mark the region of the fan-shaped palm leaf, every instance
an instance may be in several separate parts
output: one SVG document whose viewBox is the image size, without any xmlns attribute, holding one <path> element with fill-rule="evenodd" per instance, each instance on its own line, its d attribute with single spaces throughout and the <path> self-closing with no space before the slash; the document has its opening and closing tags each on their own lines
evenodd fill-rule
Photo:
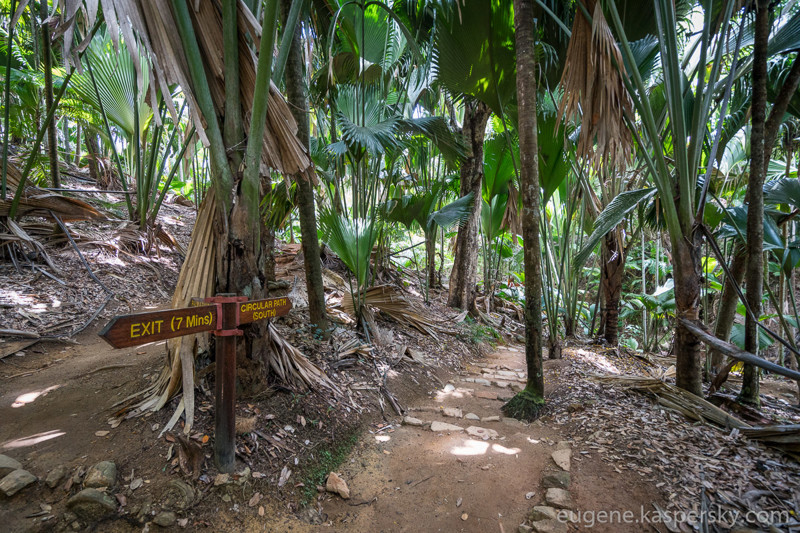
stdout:
<svg viewBox="0 0 800 533">
<path fill-rule="evenodd" d="M 129 139 L 134 135 L 136 121 L 133 110 L 138 106 L 139 112 L 139 137 L 145 131 L 153 115 L 152 111 L 145 101 L 149 85 L 149 68 L 146 58 L 141 57 L 142 87 L 137 87 L 137 72 L 130 54 L 121 42 L 119 51 L 115 51 L 110 38 L 105 34 L 94 38 L 86 52 L 89 57 L 107 118 L 124 132 Z M 88 72 L 73 75 L 72 86 L 81 98 L 99 112 L 100 106 Z"/>
</svg>

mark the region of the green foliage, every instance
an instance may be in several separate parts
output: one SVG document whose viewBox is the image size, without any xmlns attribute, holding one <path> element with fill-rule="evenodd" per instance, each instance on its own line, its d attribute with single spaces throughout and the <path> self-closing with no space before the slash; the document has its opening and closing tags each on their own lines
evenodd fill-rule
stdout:
<svg viewBox="0 0 800 533">
<path fill-rule="evenodd" d="M 317 494 L 316 486 L 324 486 L 328 474 L 343 464 L 358 441 L 360 434 L 359 430 L 351 430 L 339 437 L 335 443 L 331 443 L 329 447 L 320 449 L 304 469 L 300 476 L 303 484 L 301 505 L 309 505 Z"/>
<path fill-rule="evenodd" d="M 366 287 L 369 270 L 371 253 L 379 235 L 380 229 L 375 220 L 368 220 L 359 218 L 349 219 L 331 209 L 324 209 L 319 218 L 319 223 L 322 239 L 339 257 L 348 267 L 355 276 L 358 288 L 362 289 Z"/>
</svg>

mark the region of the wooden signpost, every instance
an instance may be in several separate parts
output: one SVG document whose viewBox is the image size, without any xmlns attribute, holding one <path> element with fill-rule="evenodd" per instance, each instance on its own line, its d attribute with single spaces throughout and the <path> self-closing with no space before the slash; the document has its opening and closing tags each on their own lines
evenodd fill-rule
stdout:
<svg viewBox="0 0 800 533">
<path fill-rule="evenodd" d="M 193 301 L 193 307 L 118 316 L 112 319 L 103 329 L 99 335 L 114 348 L 124 348 L 186 335 L 211 331 L 216 337 L 215 396 L 215 432 L 214 447 L 216 464 L 221 472 L 233 472 L 235 458 L 235 389 L 236 367 L 236 337 L 242 335 L 241 325 L 288 314 L 292 306 L 288 297 L 270 298 L 251 301 L 244 297 L 227 294 L 219 294 L 213 297 Z"/>
</svg>

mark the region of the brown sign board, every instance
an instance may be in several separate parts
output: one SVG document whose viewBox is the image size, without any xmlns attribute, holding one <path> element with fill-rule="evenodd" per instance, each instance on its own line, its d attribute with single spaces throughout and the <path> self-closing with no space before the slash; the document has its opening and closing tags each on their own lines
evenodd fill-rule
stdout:
<svg viewBox="0 0 800 533">
<path fill-rule="evenodd" d="M 292 307 L 291 302 L 288 297 L 279 297 L 259 300 L 249 301 L 239 303 L 239 324 L 245 324 L 264 319 L 274 318 L 288 314 Z"/>
<path fill-rule="evenodd" d="M 121 348 L 139 345 L 180 336 L 199 333 L 218 329 L 217 305 L 205 305 L 179 309 L 141 313 L 119 316 L 112 319 L 100 333 L 100 336 L 115 348 Z"/>
</svg>

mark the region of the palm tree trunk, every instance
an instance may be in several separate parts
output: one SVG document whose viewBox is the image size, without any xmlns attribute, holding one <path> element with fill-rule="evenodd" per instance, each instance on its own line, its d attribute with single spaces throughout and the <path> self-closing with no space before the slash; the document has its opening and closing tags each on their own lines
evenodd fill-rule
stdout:
<svg viewBox="0 0 800 533">
<path fill-rule="evenodd" d="M 605 305 L 603 309 L 603 337 L 610 346 L 618 346 L 618 340 L 620 303 L 622 287 L 622 276 L 624 272 L 624 250 L 620 250 L 617 232 L 613 231 L 603 239 L 602 244 L 601 285 L 603 289 Z"/>
<path fill-rule="evenodd" d="M 81 146 L 82 130 L 82 126 L 80 120 L 76 124 L 76 137 L 75 148 L 74 165 L 79 167 L 81 158 Z"/>
<path fill-rule="evenodd" d="M 52 108 L 53 102 L 52 60 L 50 26 L 44 21 L 48 18 L 47 6 L 47 2 L 42 0 L 40 9 L 42 42 L 43 44 L 42 53 L 44 76 L 45 105 L 48 110 Z M 52 188 L 60 188 L 60 178 L 58 164 L 56 121 L 52 119 L 48 127 L 47 140 Z"/>
<path fill-rule="evenodd" d="M 751 161 L 747 195 L 749 199 L 747 223 L 747 241 L 746 246 L 748 258 L 746 273 L 747 284 L 746 299 L 755 317 L 747 316 L 745 323 L 745 350 L 758 355 L 758 333 L 757 320 L 761 313 L 761 302 L 763 294 L 763 188 L 766 170 L 765 159 L 765 132 L 767 89 L 767 46 L 770 28 L 770 17 L 769 0 L 758 0 L 756 7 L 755 36 L 753 54 L 753 66 L 752 79 L 753 91 L 752 102 Z M 759 405 L 759 372 L 756 367 L 746 364 L 744 368 L 743 385 L 738 399 L 744 404 Z"/>
<path fill-rule="evenodd" d="M 87 128 L 84 134 L 85 143 L 87 151 L 87 158 L 90 177 L 98 186 L 100 185 L 99 176 L 99 169 L 97 159 L 99 156 L 99 150 L 96 135 Z M 119 178 L 125 179 L 123 175 Z"/>
<path fill-rule="evenodd" d="M 699 245 L 695 240 L 689 241 L 683 237 L 677 235 L 671 239 L 676 305 L 676 315 L 691 320 L 699 320 L 700 291 L 700 268 Z M 676 356 L 676 382 L 677 386 L 698 396 L 702 396 L 702 365 L 703 361 L 700 341 L 687 329 L 679 322 L 676 327 L 674 345 Z"/>
<path fill-rule="evenodd" d="M 324 289 L 321 269 L 319 240 L 317 234 L 317 224 L 313 184 L 304 175 L 297 178 L 297 199 L 301 230 L 310 322 L 323 332 L 328 331 L 328 320 L 326 314 Z M 299 23 L 294 29 L 290 49 L 287 57 L 285 71 L 285 86 L 290 109 L 298 125 L 298 138 L 308 151 L 309 147 L 309 135 L 308 102 L 304 74 L 301 44 L 301 27 Z M 282 0 L 282 18 L 285 26 L 293 0 Z"/>
<path fill-rule="evenodd" d="M 481 207 L 481 191 L 483 176 L 483 145 L 486 126 L 491 113 L 487 105 L 477 100 L 469 100 L 465 102 L 464 120 L 462 132 L 467 144 L 467 157 L 461 164 L 460 197 L 473 192 L 473 210 L 470 216 L 459 230 L 456 241 L 456 248 L 453 267 L 450 278 L 448 306 L 469 310 L 473 310 L 476 293 L 477 264 L 479 247 L 478 238 L 478 229 Z"/>
<path fill-rule="evenodd" d="M 726 341 L 730 339 L 731 332 L 739 301 L 737 292 L 734 287 L 733 280 L 738 285 L 742 284 L 747 263 L 747 255 L 743 244 L 737 243 L 734 248 L 732 260 L 729 268 L 732 278 L 726 279 L 717 315 L 714 333 L 716 337 Z M 710 356 L 710 374 L 713 378 L 721 371 L 725 355 L 716 350 L 712 350 Z"/>
<path fill-rule="evenodd" d="M 541 212 L 538 157 L 535 56 L 532 0 L 514 0 L 517 59 L 517 90 L 519 110 L 519 124 L 521 176 L 521 191 L 523 207 L 523 244 L 525 279 L 525 340 L 527 372 L 528 376 L 526 388 L 504 406 L 504 412 L 509 415 L 528 419 L 536 418 L 544 402 L 544 388 L 542 355 L 541 274 L 541 250 L 539 230 Z"/>
<path fill-rule="evenodd" d="M 425 237 L 426 259 L 427 280 L 428 288 L 432 288 L 436 286 L 436 248 L 435 233 L 427 234 L 426 232 Z"/>
</svg>

